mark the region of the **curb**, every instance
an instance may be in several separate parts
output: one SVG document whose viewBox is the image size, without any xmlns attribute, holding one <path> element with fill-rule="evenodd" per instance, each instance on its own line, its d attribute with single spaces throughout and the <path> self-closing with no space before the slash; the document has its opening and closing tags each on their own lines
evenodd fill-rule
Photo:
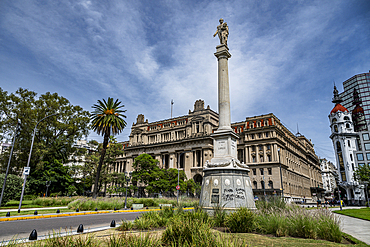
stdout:
<svg viewBox="0 0 370 247">
<path fill-rule="evenodd" d="M 128 210 L 104 211 L 99 211 L 72 213 L 64 213 L 47 215 L 29 216 L 24 216 L 8 218 L 0 218 L 0 222 L 13 221 L 21 220 L 38 219 L 49 218 L 62 217 L 75 216 L 88 215 L 97 214 L 114 213 L 118 213 L 129 212 L 127 213 L 134 212 L 144 212 L 155 211 L 159 211 L 162 209 L 144 209 L 142 210 Z M 185 208 L 188 209 L 194 209 L 193 207 L 191 208 Z"/>
<path fill-rule="evenodd" d="M 61 217 L 76 216 L 87 215 L 98 214 L 113 213 L 132 212 L 139 212 L 154 211 L 158 211 L 161 209 L 149 209 L 145 210 L 125 210 L 107 211 L 89 212 L 69 213 L 64 213 L 47 215 L 29 216 L 24 216 L 8 218 L 0 218 L 0 222 L 13 221 L 22 220 L 37 219 L 50 218 Z"/>
</svg>

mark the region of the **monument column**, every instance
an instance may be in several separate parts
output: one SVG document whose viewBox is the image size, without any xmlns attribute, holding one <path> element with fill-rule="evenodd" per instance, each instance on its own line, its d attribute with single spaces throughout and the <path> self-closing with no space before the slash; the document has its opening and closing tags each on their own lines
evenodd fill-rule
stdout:
<svg viewBox="0 0 370 247">
<path fill-rule="evenodd" d="M 211 136 L 213 140 L 214 155 L 212 159 L 206 161 L 203 170 L 204 174 L 200 199 L 200 206 L 212 213 L 214 207 L 219 206 L 226 210 L 234 210 L 240 207 L 246 207 L 251 209 L 255 209 L 254 198 L 250 179 L 248 175 L 249 170 L 248 166 L 240 162 L 237 158 L 237 139 L 240 137 L 231 129 L 230 99 L 228 69 L 228 60 L 231 56 L 228 50 L 227 41 L 229 30 L 227 24 L 220 18 L 220 23 L 214 36 L 218 34 L 221 44 L 216 47 L 216 53 L 214 53 L 218 60 L 218 99 L 219 121 L 219 127 Z"/>
<path fill-rule="evenodd" d="M 228 60 L 232 55 L 229 53 L 227 45 L 221 44 L 216 47 L 217 51 L 213 54 L 218 58 L 218 100 L 219 122 L 219 126 L 218 130 L 230 130 L 231 128 L 230 100 L 229 86 L 228 65 Z"/>
</svg>

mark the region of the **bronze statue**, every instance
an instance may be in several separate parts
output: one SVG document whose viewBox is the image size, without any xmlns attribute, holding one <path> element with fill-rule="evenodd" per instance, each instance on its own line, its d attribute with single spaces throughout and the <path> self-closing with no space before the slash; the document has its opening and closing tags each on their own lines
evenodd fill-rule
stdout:
<svg viewBox="0 0 370 247">
<path fill-rule="evenodd" d="M 218 34 L 220 40 L 220 44 L 225 44 L 227 47 L 227 41 L 229 33 L 229 29 L 226 22 L 221 18 L 219 21 L 220 23 L 221 24 L 217 26 L 217 30 L 213 36 L 214 37 Z"/>
</svg>

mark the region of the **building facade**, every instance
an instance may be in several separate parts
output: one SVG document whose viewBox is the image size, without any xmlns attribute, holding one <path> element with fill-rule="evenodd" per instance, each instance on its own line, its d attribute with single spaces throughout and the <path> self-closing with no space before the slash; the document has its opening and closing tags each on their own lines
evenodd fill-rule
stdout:
<svg viewBox="0 0 370 247">
<path fill-rule="evenodd" d="M 330 200 L 334 199 L 334 190 L 337 188 L 336 177 L 338 177 L 337 172 L 337 170 L 333 163 L 329 161 L 324 158 L 325 159 L 320 159 L 322 176 L 323 186 L 324 191 L 325 189 L 325 198 L 326 200 Z"/>
<path fill-rule="evenodd" d="M 305 137 L 292 134 L 273 113 L 264 115 L 252 117 L 248 117 L 242 122 L 232 123 L 232 128 L 239 137 L 237 148 L 238 159 L 248 165 L 251 170 L 249 175 L 251 179 L 254 193 L 257 197 L 265 195 L 276 196 L 283 194 L 286 201 L 316 201 L 317 193 L 322 187 L 322 180 L 319 160 L 315 153 L 312 142 Z M 213 157 L 213 140 L 210 135 L 218 128 L 218 114 L 209 107 L 205 108 L 203 100 L 197 100 L 194 105 L 194 109 L 188 115 L 152 122 L 145 120 L 144 115 L 139 114 L 136 121 L 132 126 L 129 141 L 123 143 L 125 152 L 121 157 L 117 157 L 117 161 L 112 170 L 118 172 L 130 172 L 135 158 L 142 153 L 146 153 L 157 159 L 162 168 L 178 168 L 184 171 L 188 179 L 193 179 L 198 183 L 202 183 L 203 169 L 204 163 Z"/>
<path fill-rule="evenodd" d="M 343 101 L 342 105 L 351 112 L 356 108 L 356 98 L 353 98 L 354 90 L 357 90 L 359 99 L 362 101 L 362 106 L 364 110 L 364 115 L 368 126 L 370 123 L 370 71 L 367 73 L 363 73 L 355 75 L 347 80 L 343 82 L 343 86 L 344 90 L 340 95 Z M 353 120 L 356 121 L 355 117 Z"/>
</svg>

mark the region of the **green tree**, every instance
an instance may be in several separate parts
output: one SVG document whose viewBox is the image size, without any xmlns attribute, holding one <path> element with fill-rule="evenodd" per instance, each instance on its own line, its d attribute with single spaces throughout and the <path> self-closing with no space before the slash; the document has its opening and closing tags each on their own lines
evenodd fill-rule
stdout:
<svg viewBox="0 0 370 247">
<path fill-rule="evenodd" d="M 7 178 L 7 182 L 5 188 L 3 198 L 2 205 L 5 205 L 8 201 L 13 200 L 19 200 L 20 198 L 22 188 L 22 184 L 23 180 L 18 176 L 10 174 L 9 174 Z M 5 174 L 0 174 L 0 183 L 2 186 L 5 176 Z"/>
<path fill-rule="evenodd" d="M 118 99 L 114 102 L 113 98 L 108 98 L 108 102 L 103 99 L 103 101 L 98 100 L 98 104 L 93 105 L 94 110 L 91 117 L 92 125 L 92 129 L 98 133 L 96 134 L 102 134 L 103 138 L 103 143 L 102 148 L 100 154 L 100 158 L 96 173 L 94 186 L 93 197 L 96 198 L 98 191 L 98 186 L 100 174 L 103 164 L 110 136 L 113 135 L 119 134 L 125 127 L 127 125 L 123 118 L 127 118 L 123 113 L 127 111 L 120 109 L 124 107 Z"/>
<path fill-rule="evenodd" d="M 364 165 L 359 165 L 357 169 L 355 170 L 354 174 L 357 181 L 364 182 L 370 182 L 370 165 L 365 163 Z"/>
<path fill-rule="evenodd" d="M 144 153 L 138 156 L 135 160 L 133 166 L 134 170 L 132 176 L 132 182 L 136 187 L 140 184 L 145 186 L 146 192 L 150 194 L 155 193 L 161 193 L 168 192 L 175 193 L 178 180 L 178 170 L 173 168 L 167 169 L 162 169 L 157 165 L 159 164 L 158 160 L 154 159 L 149 155 Z M 184 180 L 186 180 L 186 176 L 184 171 L 180 171 L 180 190 L 184 192 L 186 188 Z"/>
<path fill-rule="evenodd" d="M 55 93 L 48 92 L 39 96 L 34 92 L 20 88 L 14 93 L 9 94 L 0 88 L 0 134 L 6 139 L 10 139 L 19 118 L 21 121 L 21 128 L 17 137 L 14 148 L 14 153 L 12 159 L 10 173 L 19 174 L 21 170 L 27 163 L 32 138 L 32 134 L 37 122 L 45 117 L 54 114 L 58 115 L 46 119 L 37 126 L 30 163 L 31 171 L 29 179 L 39 181 L 37 184 L 45 183 L 38 175 L 45 172 L 39 170 L 46 164 L 67 164 L 71 154 L 75 153 L 74 143 L 88 134 L 89 126 L 89 112 L 84 110 L 79 106 L 74 106 L 65 98 Z M 0 158 L 2 169 L 6 166 L 9 153 L 5 152 Z M 39 187 L 32 187 L 32 193 L 38 193 L 44 191 L 45 186 Z M 66 180 L 70 179 L 67 175 Z"/>
</svg>

